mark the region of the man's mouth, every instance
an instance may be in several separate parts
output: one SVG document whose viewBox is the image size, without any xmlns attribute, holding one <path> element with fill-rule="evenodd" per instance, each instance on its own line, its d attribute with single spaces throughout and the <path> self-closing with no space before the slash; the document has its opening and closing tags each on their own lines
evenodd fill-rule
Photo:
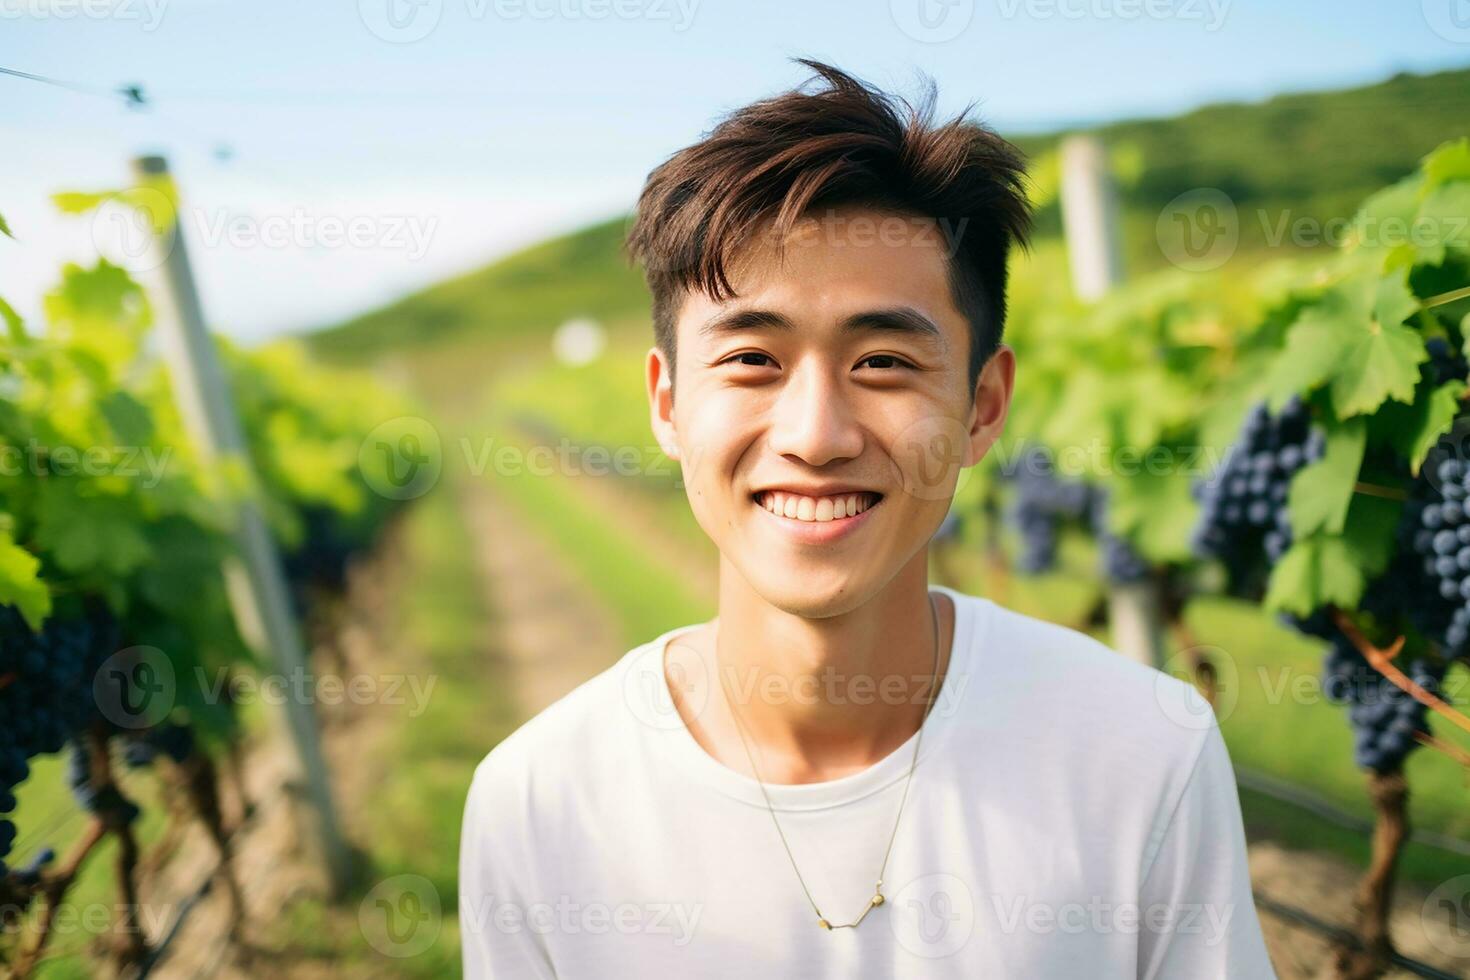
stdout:
<svg viewBox="0 0 1470 980">
<path fill-rule="evenodd" d="M 775 515 L 798 521 L 813 523 L 824 523 L 854 517 L 875 505 L 883 498 L 881 493 L 864 491 L 826 496 L 810 496 L 779 490 L 765 490 L 752 495 L 756 503 Z"/>
</svg>

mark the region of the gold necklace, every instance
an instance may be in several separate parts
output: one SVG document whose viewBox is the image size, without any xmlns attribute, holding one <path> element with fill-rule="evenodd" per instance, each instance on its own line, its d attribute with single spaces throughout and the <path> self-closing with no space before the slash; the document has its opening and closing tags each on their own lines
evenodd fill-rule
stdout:
<svg viewBox="0 0 1470 980">
<path fill-rule="evenodd" d="M 882 893 L 883 876 L 899 826 L 919 754 L 924 725 L 936 699 L 934 695 L 939 661 L 940 632 L 937 605 L 932 593 L 928 593 L 934 630 L 934 660 L 928 701 L 916 735 L 914 751 L 894 826 L 879 872 L 874 894 L 860 916 L 853 922 L 834 926 L 821 913 L 806 885 L 782 830 L 764 783 L 761 779 L 743 729 L 743 725 L 725 688 L 724 680 L 720 678 L 721 690 L 731 714 L 735 720 L 738 733 L 778 834 L 800 885 L 817 917 L 819 927 L 828 931 L 838 928 L 856 928 L 873 908 L 884 904 L 885 898 Z"/>
</svg>

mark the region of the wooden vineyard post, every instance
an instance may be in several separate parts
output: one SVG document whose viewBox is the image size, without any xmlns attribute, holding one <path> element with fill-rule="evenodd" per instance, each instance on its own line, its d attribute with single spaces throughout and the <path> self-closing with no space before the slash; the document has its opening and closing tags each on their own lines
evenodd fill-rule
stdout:
<svg viewBox="0 0 1470 980">
<path fill-rule="evenodd" d="M 1074 291 L 1081 300 L 1092 301 L 1100 298 L 1123 279 L 1121 235 L 1117 197 L 1103 144 L 1091 135 L 1069 136 L 1061 145 L 1061 209 Z M 1108 603 L 1113 645 L 1122 655 L 1154 667 L 1164 664 L 1164 624 L 1158 585 L 1151 577 L 1139 583 L 1110 583 Z"/>
<path fill-rule="evenodd" d="M 202 459 L 210 462 L 228 460 L 249 468 L 248 449 L 216 347 L 207 330 L 177 212 L 153 217 L 157 227 L 150 243 L 164 282 L 157 292 L 157 334 L 182 417 Z M 231 604 L 242 636 L 286 677 L 308 676 L 304 644 L 293 613 L 279 555 L 259 507 L 247 500 L 241 504 L 235 536 L 239 558 L 225 569 Z M 305 816 L 314 826 L 308 838 L 319 843 L 332 892 L 340 896 L 349 883 L 351 869 L 348 849 L 340 833 L 312 705 L 302 698 L 284 698 L 283 711 L 304 793 Z M 157 155 L 134 159 L 134 175 L 145 186 L 168 181 L 167 161 Z M 174 198 L 169 211 L 180 209 Z"/>
</svg>

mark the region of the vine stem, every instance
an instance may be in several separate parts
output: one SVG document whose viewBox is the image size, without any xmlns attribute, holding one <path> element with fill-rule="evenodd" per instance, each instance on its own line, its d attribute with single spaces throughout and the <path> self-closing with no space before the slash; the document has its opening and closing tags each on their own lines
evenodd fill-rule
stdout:
<svg viewBox="0 0 1470 980">
<path fill-rule="evenodd" d="M 1388 487 L 1363 481 L 1359 481 L 1354 484 L 1353 491 L 1368 495 L 1396 501 L 1404 501 L 1408 499 L 1408 494 L 1400 488 Z"/>
<path fill-rule="evenodd" d="M 1447 718 L 1453 723 L 1464 730 L 1470 733 L 1470 718 L 1465 715 L 1422 687 L 1406 675 L 1392 663 L 1403 647 L 1406 638 L 1399 636 L 1387 649 L 1381 649 L 1373 644 L 1341 609 L 1333 608 L 1332 613 L 1333 621 L 1370 664 L 1396 686 L 1430 709 Z"/>
<path fill-rule="evenodd" d="M 1470 285 L 1461 288 L 1429 297 L 1421 302 L 1421 309 L 1428 309 L 1464 298 L 1470 297 Z"/>
<path fill-rule="evenodd" d="M 1461 765 L 1466 769 L 1467 780 L 1470 780 L 1470 753 L 1457 745 L 1423 732 L 1418 732 L 1415 736 L 1417 741 L 1448 756 Z"/>
<path fill-rule="evenodd" d="M 83 863 L 107 834 L 107 828 L 100 818 L 93 816 L 82 838 L 78 841 L 62 866 L 54 873 L 43 877 L 40 889 L 43 900 L 38 915 L 35 941 L 17 957 L 12 976 L 18 978 L 28 977 L 39 963 L 52 932 L 52 925 L 57 911 Z"/>
</svg>

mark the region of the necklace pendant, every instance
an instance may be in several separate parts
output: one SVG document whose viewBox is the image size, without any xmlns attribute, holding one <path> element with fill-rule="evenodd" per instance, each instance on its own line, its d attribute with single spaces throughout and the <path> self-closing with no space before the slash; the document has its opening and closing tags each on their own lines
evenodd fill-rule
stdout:
<svg viewBox="0 0 1470 980">
<path fill-rule="evenodd" d="M 884 904 L 885 900 L 884 896 L 880 892 L 875 894 L 871 900 L 871 906 L 878 906 Z"/>
<path fill-rule="evenodd" d="M 830 931 L 832 927 L 828 921 L 824 918 L 818 918 L 818 924 L 822 929 Z"/>
</svg>

